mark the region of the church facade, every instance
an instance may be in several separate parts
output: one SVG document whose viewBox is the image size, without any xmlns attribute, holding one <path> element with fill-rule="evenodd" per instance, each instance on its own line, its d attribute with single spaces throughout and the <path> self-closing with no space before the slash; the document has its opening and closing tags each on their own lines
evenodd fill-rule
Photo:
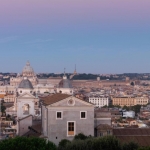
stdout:
<svg viewBox="0 0 150 150">
<path fill-rule="evenodd" d="M 84 101 L 75 97 L 70 95 L 57 93 L 50 96 L 40 98 L 42 107 L 41 106 L 42 116 L 42 132 L 43 136 L 49 138 L 47 139 L 51 141 L 58 145 L 61 140 L 64 139 L 73 140 L 74 136 L 80 133 L 82 133 L 88 136 L 90 136 L 88 135 L 94 136 L 94 105 L 90 103 Z"/>
</svg>

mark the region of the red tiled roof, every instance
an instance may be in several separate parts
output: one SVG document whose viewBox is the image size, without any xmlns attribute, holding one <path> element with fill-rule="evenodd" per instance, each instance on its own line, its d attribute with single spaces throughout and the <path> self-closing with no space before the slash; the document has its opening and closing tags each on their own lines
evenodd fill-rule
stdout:
<svg viewBox="0 0 150 150">
<path fill-rule="evenodd" d="M 150 136 L 115 136 L 119 139 L 117 140 L 120 140 L 120 142 L 125 143 L 131 142 L 132 141 L 137 143 L 141 146 L 150 146 Z"/>
<path fill-rule="evenodd" d="M 45 105 L 50 105 L 54 103 L 58 102 L 71 96 L 71 95 L 64 94 L 56 93 L 58 94 L 49 95 L 45 97 L 39 97 L 43 102 Z"/>
<path fill-rule="evenodd" d="M 143 129 L 139 128 L 125 128 L 123 129 L 113 129 L 113 134 L 116 136 L 150 136 L 150 128 L 141 128 Z"/>
<path fill-rule="evenodd" d="M 141 146 L 150 146 L 150 128 L 141 128 L 143 129 L 135 128 L 126 128 L 122 129 L 113 129 L 113 135 L 117 137 L 121 142 L 125 143 L 133 141 L 137 143 Z"/>
</svg>

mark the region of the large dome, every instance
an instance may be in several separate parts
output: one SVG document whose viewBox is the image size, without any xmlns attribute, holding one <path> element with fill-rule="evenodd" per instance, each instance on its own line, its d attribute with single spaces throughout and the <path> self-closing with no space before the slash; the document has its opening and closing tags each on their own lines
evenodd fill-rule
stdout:
<svg viewBox="0 0 150 150">
<path fill-rule="evenodd" d="M 18 87 L 18 88 L 29 89 L 33 89 L 32 83 L 26 78 L 24 78 L 20 83 Z"/>
<path fill-rule="evenodd" d="M 34 76 L 34 71 L 32 67 L 31 67 L 29 62 L 27 62 L 26 65 L 23 70 L 22 73 L 23 76 Z"/>
</svg>

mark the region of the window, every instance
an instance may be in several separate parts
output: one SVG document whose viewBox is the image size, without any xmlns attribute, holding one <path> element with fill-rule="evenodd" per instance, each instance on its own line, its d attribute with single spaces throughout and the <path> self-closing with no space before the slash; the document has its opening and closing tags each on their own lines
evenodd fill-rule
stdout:
<svg viewBox="0 0 150 150">
<path fill-rule="evenodd" d="M 62 119 L 62 112 L 56 112 L 56 119 Z"/>
<path fill-rule="evenodd" d="M 70 136 L 74 136 L 75 134 L 75 122 L 71 121 L 73 122 L 68 122 L 67 129 L 68 127 L 68 130 L 67 135 Z"/>
<path fill-rule="evenodd" d="M 23 107 L 23 115 L 29 115 L 29 106 L 30 108 L 29 104 L 25 104 Z"/>
<path fill-rule="evenodd" d="M 81 111 L 80 114 L 80 119 L 86 119 L 87 117 L 87 112 L 85 111 Z"/>
</svg>

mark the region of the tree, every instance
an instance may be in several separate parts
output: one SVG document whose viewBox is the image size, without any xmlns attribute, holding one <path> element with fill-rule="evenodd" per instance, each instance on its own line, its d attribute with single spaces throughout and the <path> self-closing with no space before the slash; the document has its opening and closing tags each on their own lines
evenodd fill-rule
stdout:
<svg viewBox="0 0 150 150">
<path fill-rule="evenodd" d="M 26 137 L 18 137 L 14 138 L 6 140 L 0 141 L 0 150 L 56 150 L 56 145 L 53 143 L 48 141 L 48 143 L 45 139 L 33 137 L 28 138 Z"/>
<path fill-rule="evenodd" d="M 58 146 L 58 150 L 65 150 L 66 145 L 72 142 L 66 139 L 64 139 L 60 141 Z"/>
<path fill-rule="evenodd" d="M 150 147 L 141 147 L 139 148 L 137 149 L 139 150 L 150 150 Z"/>
<path fill-rule="evenodd" d="M 132 141 L 128 143 L 124 143 L 122 147 L 123 150 L 137 150 L 139 146 L 138 145 L 138 144 Z"/>
<path fill-rule="evenodd" d="M 74 140 L 84 140 L 88 138 L 89 137 L 85 135 L 82 133 L 77 134 L 79 135 L 75 135 Z"/>
<path fill-rule="evenodd" d="M 109 106 L 105 105 L 101 108 L 109 108 L 107 107 Z"/>
<path fill-rule="evenodd" d="M 105 136 L 107 137 L 97 138 L 90 138 L 83 140 L 74 140 L 70 143 L 66 145 L 65 150 L 122 150 L 121 144 L 120 143 L 117 138 L 116 138 L 112 136 Z"/>
<path fill-rule="evenodd" d="M 124 109 L 128 111 L 129 111 L 129 106 L 128 108 L 125 104 L 125 107 L 124 105 L 122 109 Z"/>
<path fill-rule="evenodd" d="M 1 104 L 1 108 L 0 109 L 2 113 L 4 113 L 6 109 L 5 105 L 4 107 L 2 102 Z"/>
<path fill-rule="evenodd" d="M 136 114 L 140 112 L 141 106 L 142 105 L 134 105 L 136 106 L 132 106 L 131 108 L 134 112 L 135 111 Z"/>
</svg>

